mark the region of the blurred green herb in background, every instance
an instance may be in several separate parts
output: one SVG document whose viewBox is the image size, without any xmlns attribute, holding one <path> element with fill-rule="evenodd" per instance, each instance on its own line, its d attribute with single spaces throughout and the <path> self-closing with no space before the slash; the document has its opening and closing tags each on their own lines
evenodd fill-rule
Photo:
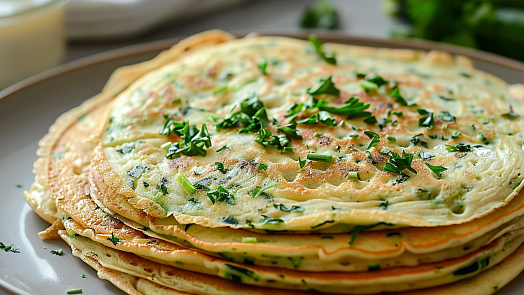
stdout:
<svg viewBox="0 0 524 295">
<path fill-rule="evenodd" d="M 514 58 L 524 60 L 524 11 L 524 1 L 520 0 L 383 0 L 382 7 L 385 13 L 407 22 L 410 26 L 407 31 L 395 31 L 392 35 L 396 37 L 408 37 L 426 39 L 463 46 L 477 48 Z"/>
<path fill-rule="evenodd" d="M 337 10 L 330 1 L 326 0 L 321 0 L 313 3 L 307 6 L 304 11 L 300 20 L 300 26 L 303 28 L 337 29 L 338 27 L 338 14 Z"/>
</svg>

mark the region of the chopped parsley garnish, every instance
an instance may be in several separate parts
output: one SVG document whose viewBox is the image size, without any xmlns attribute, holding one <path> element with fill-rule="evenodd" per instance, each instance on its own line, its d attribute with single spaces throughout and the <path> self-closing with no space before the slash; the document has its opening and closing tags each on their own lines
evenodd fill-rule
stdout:
<svg viewBox="0 0 524 295">
<path fill-rule="evenodd" d="M 242 243 L 257 243 L 257 237 L 242 237 Z"/>
<path fill-rule="evenodd" d="M 69 290 L 68 289 L 67 294 L 79 294 L 83 292 L 82 289 L 74 289 L 73 290 Z"/>
<path fill-rule="evenodd" d="M 392 113 L 400 117 L 401 116 L 403 116 L 403 112 L 401 111 L 397 112 L 394 112 Z"/>
<path fill-rule="evenodd" d="M 58 256 L 63 256 L 64 254 L 63 249 L 61 248 L 57 250 L 51 250 L 50 253 L 53 254 L 57 255 Z"/>
<path fill-rule="evenodd" d="M 301 169 L 304 168 L 307 162 L 307 160 L 305 159 L 301 160 L 300 157 L 299 157 L 298 161 Z"/>
<path fill-rule="evenodd" d="M 178 99 L 174 99 L 172 102 L 173 104 L 178 103 L 179 103 L 183 100 L 180 98 L 176 98 Z"/>
<path fill-rule="evenodd" d="M 284 221 L 284 220 L 277 218 L 273 218 L 265 215 L 261 215 L 263 219 L 262 220 L 263 223 L 266 224 L 276 224 L 283 223 Z"/>
<path fill-rule="evenodd" d="M 365 123 L 370 124 L 376 124 L 377 122 L 377 120 L 375 116 L 371 116 L 363 120 Z"/>
<path fill-rule="evenodd" d="M 422 127 L 433 128 L 434 123 L 433 112 L 429 112 L 423 109 L 417 109 L 417 111 L 420 115 L 424 116 L 423 117 L 419 119 L 419 127 Z"/>
<path fill-rule="evenodd" d="M 371 140 L 367 148 L 367 150 L 368 150 L 377 145 L 380 141 L 380 137 L 377 133 L 370 131 L 364 131 L 364 134 L 370 138 Z"/>
<path fill-rule="evenodd" d="M 483 143 L 485 144 L 489 144 L 489 140 L 487 138 L 483 133 L 479 132 L 479 136 L 480 136 Z"/>
<path fill-rule="evenodd" d="M 389 141 L 396 142 L 396 138 L 393 136 L 388 136 L 385 138 Z"/>
<path fill-rule="evenodd" d="M 446 144 L 446 150 L 450 152 L 468 152 L 472 150 L 472 149 L 471 145 L 466 144 L 462 143 L 459 143 L 456 145 L 455 146 Z"/>
<path fill-rule="evenodd" d="M 439 115 L 437 117 L 441 120 L 447 122 L 454 122 L 456 118 L 453 116 L 447 111 L 441 111 Z"/>
<path fill-rule="evenodd" d="M 260 70 L 261 74 L 266 75 L 267 75 L 267 61 L 265 61 L 263 62 L 258 64 L 258 69 Z"/>
<path fill-rule="evenodd" d="M 116 245 L 114 246 L 118 245 L 116 244 L 122 241 L 120 238 L 115 237 L 113 231 L 111 234 L 111 237 L 106 239 L 110 241 L 114 244 L 112 245 Z"/>
<path fill-rule="evenodd" d="M 324 106 L 319 106 L 319 109 L 337 115 L 346 116 L 346 119 L 350 119 L 367 117 L 371 116 L 371 112 L 364 112 L 364 110 L 368 108 L 371 104 L 365 104 L 359 101 L 359 97 L 352 97 L 345 101 L 345 106 L 339 108 L 335 107 L 331 107 L 323 105 Z"/>
<path fill-rule="evenodd" d="M 335 120 L 333 119 L 329 113 L 324 111 L 320 111 L 319 113 L 308 118 L 297 121 L 297 123 L 304 124 L 314 124 L 320 122 L 327 126 L 336 126 L 337 124 Z"/>
<path fill-rule="evenodd" d="M 257 170 L 258 171 L 263 170 L 267 170 L 268 168 L 269 167 L 265 164 L 257 162 L 253 160 L 249 162 L 251 163 L 250 164 L 254 165 L 258 165 Z"/>
<path fill-rule="evenodd" d="M 20 249 L 18 247 L 13 244 L 9 245 L 5 245 L 4 243 L 0 242 L 0 250 L 4 250 L 5 252 L 20 253 Z"/>
<path fill-rule="evenodd" d="M 442 173 L 448 169 L 442 166 L 435 166 L 428 163 L 425 163 L 425 165 L 429 168 L 440 178 Z"/>
<path fill-rule="evenodd" d="M 330 64 L 336 65 L 337 63 L 336 59 L 333 53 L 331 52 L 327 52 L 322 49 L 324 43 L 319 40 L 317 36 L 318 35 L 312 34 L 309 35 L 309 40 L 315 48 L 315 52 L 325 61 Z"/>
<path fill-rule="evenodd" d="M 228 149 L 230 148 L 226 145 L 223 146 L 216 150 L 216 152 L 219 152 L 226 149 Z"/>
<path fill-rule="evenodd" d="M 82 279 L 83 278 L 87 278 L 87 275 L 83 274 L 81 274 Z"/>
<path fill-rule="evenodd" d="M 189 194 L 190 196 L 195 190 L 196 192 L 196 189 L 187 179 L 183 174 L 178 174 L 176 179 L 181 186 L 185 193 Z"/>
<path fill-rule="evenodd" d="M 223 163 L 219 162 L 215 162 L 215 165 L 217 169 L 218 170 L 224 174 L 228 171 L 225 168 Z"/>
<path fill-rule="evenodd" d="M 458 132 L 454 132 L 451 136 L 451 138 L 456 138 L 460 136 L 460 133 Z"/>
<path fill-rule="evenodd" d="M 403 149 L 401 157 L 395 153 L 390 149 L 386 147 L 383 147 L 380 152 L 390 156 L 390 160 L 386 164 L 383 169 L 383 171 L 388 172 L 399 174 L 404 176 L 408 176 L 402 172 L 406 169 L 416 174 L 417 174 L 416 170 L 410 166 L 413 159 L 413 154 L 406 153 Z"/>
<path fill-rule="evenodd" d="M 241 127 L 245 127 L 238 131 L 239 133 L 250 132 L 257 132 L 259 129 L 267 127 L 269 125 L 269 121 L 266 110 L 262 102 L 258 99 L 258 95 L 254 94 L 242 101 L 240 105 L 241 110 L 237 112 L 231 113 L 228 116 L 218 123 L 216 125 L 217 130 L 228 128 Z"/>
<path fill-rule="evenodd" d="M 348 172 L 348 179 L 361 180 L 361 179 L 357 171 L 352 171 Z"/>
<path fill-rule="evenodd" d="M 304 210 L 304 208 L 302 207 L 293 205 L 289 208 L 288 208 L 283 204 L 273 204 L 274 208 L 278 209 L 285 212 L 303 212 Z"/>
<path fill-rule="evenodd" d="M 238 220 L 235 218 L 229 215 L 225 217 L 222 221 L 225 223 L 234 225 L 238 225 Z"/>
<path fill-rule="evenodd" d="M 313 154 L 309 153 L 311 154 L 307 154 L 307 159 L 309 160 L 323 162 L 331 162 L 332 160 L 332 156 L 330 155 L 325 155 Z"/>
<path fill-rule="evenodd" d="M 226 203 L 234 205 L 235 204 L 235 200 L 234 196 L 229 193 L 229 191 L 221 186 L 218 186 L 216 189 L 208 192 L 207 195 L 213 204 L 215 204 L 215 202 L 221 202 L 225 201 Z"/>
<path fill-rule="evenodd" d="M 415 146 L 417 145 L 424 146 L 422 147 L 428 148 L 427 142 L 423 141 L 420 140 L 420 136 L 422 136 L 422 134 L 420 134 L 415 136 L 410 140 Z"/>
<path fill-rule="evenodd" d="M 389 82 L 381 77 L 377 76 L 375 77 L 362 80 L 359 81 L 359 85 L 363 88 L 366 93 L 370 93 L 377 90 L 380 86 L 385 85 Z"/>
<path fill-rule="evenodd" d="M 168 130 L 178 135 L 182 138 L 182 142 L 179 142 L 170 144 L 166 156 L 166 158 L 172 159 L 175 155 L 180 154 L 191 156 L 201 155 L 202 156 L 206 156 L 207 152 L 204 147 L 208 148 L 211 147 L 211 140 L 206 124 L 203 124 L 200 131 L 195 125 L 191 125 L 187 122 L 183 123 L 174 122 L 176 124 L 174 129 L 166 128 L 162 129 L 162 132 Z M 183 127 L 179 128 L 181 124 Z M 166 122 L 165 126 L 168 124 Z"/>
<path fill-rule="evenodd" d="M 311 95 L 329 94 L 334 95 L 338 95 L 340 94 L 340 90 L 336 88 L 333 82 L 332 83 L 332 78 L 330 75 L 328 78 L 322 79 L 319 80 L 319 84 L 312 88 L 313 89 L 308 89 L 308 93 Z"/>
<path fill-rule="evenodd" d="M 296 124 L 297 123 L 293 121 L 293 122 L 284 126 L 281 126 L 276 129 L 280 131 L 281 131 L 291 137 L 297 139 L 303 139 L 303 137 L 297 133 Z"/>
<path fill-rule="evenodd" d="M 412 106 L 416 104 L 409 104 L 406 100 L 400 93 L 399 88 L 397 87 L 391 92 L 390 96 L 395 99 L 396 102 L 403 106 Z"/>
</svg>

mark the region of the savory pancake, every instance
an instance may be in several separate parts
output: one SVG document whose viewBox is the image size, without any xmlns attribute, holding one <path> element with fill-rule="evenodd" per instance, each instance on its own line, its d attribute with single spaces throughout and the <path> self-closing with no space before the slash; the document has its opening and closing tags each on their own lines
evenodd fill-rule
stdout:
<svg viewBox="0 0 524 295">
<path fill-rule="evenodd" d="M 138 80 L 118 96 L 101 126 L 92 158 L 91 183 L 98 191 L 98 200 L 113 211 L 139 223 L 145 215 L 160 218 L 172 216 L 181 224 L 197 224 L 207 227 L 310 231 L 342 224 L 348 232 L 356 225 L 382 224 L 375 229 L 405 226 L 434 226 L 464 223 L 486 215 L 510 202 L 522 186 L 524 155 L 521 130 L 523 126 L 521 102 L 512 96 L 505 82 L 471 67 L 461 57 L 456 60 L 442 52 L 419 53 L 414 51 L 374 49 L 310 42 L 288 38 L 251 36 L 209 47 L 165 65 Z M 336 63 L 325 56 L 327 51 L 336 56 Z"/>
<path fill-rule="evenodd" d="M 508 87 L 504 82 L 472 68 L 467 59 L 436 52 L 425 53 L 406 50 L 373 49 L 342 45 L 313 43 L 285 38 L 252 36 L 235 41 L 226 33 L 211 31 L 187 39 L 150 61 L 119 69 L 101 94 L 60 117 L 40 144 L 35 183 L 24 196 L 36 212 L 54 225 L 40 235 L 43 239 L 60 237 L 72 246 L 73 253 L 98 271 L 100 277 L 108 280 L 128 294 L 299 294 L 307 292 L 366 294 L 389 292 L 400 294 L 491 294 L 523 270 L 521 245 L 524 241 L 524 200 L 521 187 L 522 122 L 520 116 L 524 87 Z"/>
</svg>

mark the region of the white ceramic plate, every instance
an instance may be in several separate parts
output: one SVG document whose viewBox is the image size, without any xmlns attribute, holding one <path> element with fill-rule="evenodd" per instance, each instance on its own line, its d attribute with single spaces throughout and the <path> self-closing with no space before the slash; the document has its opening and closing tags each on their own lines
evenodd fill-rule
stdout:
<svg viewBox="0 0 524 295">
<path fill-rule="evenodd" d="M 0 92 L 0 242 L 7 244 L 14 244 L 20 248 L 20 253 L 15 253 L 0 251 L 0 294 L 65 295 L 68 290 L 82 288 L 84 294 L 124 294 L 115 287 L 106 281 L 98 279 L 95 271 L 73 255 L 66 244 L 61 241 L 41 241 L 37 234 L 49 225 L 37 216 L 23 200 L 23 191 L 29 188 L 33 180 L 32 165 L 36 158 L 35 153 L 39 139 L 46 133 L 49 127 L 59 115 L 99 92 L 112 71 L 122 65 L 131 64 L 151 58 L 160 51 L 175 43 L 175 39 L 158 42 L 122 49 L 79 61 L 47 72 L 41 75 L 31 78 Z M 354 38 L 339 35 L 323 34 L 322 39 L 345 43 L 381 47 L 398 47 L 425 49 L 436 48 L 473 57 L 477 67 L 498 76 L 511 83 L 524 83 L 524 64 L 485 53 L 432 43 Z M 496 294 L 502 295 L 520 295 L 524 286 L 524 273 Z M 63 247 L 65 255 L 61 256 L 54 255 L 49 252 Z M 304 37 L 308 34 L 295 34 L 294 37 Z M 84 273 L 88 278 L 81 278 Z"/>
</svg>

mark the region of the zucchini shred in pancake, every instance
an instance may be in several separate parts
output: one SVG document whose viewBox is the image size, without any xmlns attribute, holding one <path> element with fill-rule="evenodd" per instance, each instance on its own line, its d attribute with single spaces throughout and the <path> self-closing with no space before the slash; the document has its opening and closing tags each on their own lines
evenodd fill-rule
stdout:
<svg viewBox="0 0 524 295">
<path fill-rule="evenodd" d="M 323 44 L 313 35 L 310 42 L 282 37 L 249 36 L 239 40 L 221 31 L 209 31 L 190 37 L 150 61 L 117 70 L 101 94 L 59 118 L 41 142 L 35 167 L 36 182 L 24 196 L 33 209 L 53 226 L 41 234 L 41 238 L 61 238 L 70 244 L 75 254 L 128 294 L 299 294 L 304 291 L 361 294 L 396 292 L 400 294 L 491 294 L 521 272 L 524 265 L 518 262 L 524 239 L 524 199 L 520 191 L 522 184 L 522 86 L 509 87 L 503 81 L 474 69 L 467 58 L 434 51 L 427 53 L 410 50 L 368 48 L 336 44 Z"/>
</svg>

